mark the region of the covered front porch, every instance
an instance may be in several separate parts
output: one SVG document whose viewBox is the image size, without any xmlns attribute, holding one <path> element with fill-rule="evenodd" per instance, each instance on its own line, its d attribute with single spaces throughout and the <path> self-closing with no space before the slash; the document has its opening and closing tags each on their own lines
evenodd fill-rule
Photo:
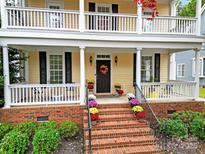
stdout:
<svg viewBox="0 0 205 154">
<path fill-rule="evenodd" d="M 25 81 L 17 84 L 9 84 L 9 71 L 6 67 L 4 73 L 7 84 L 5 84 L 5 97 L 6 103 L 5 107 L 16 106 L 38 105 L 65 104 L 71 104 L 75 103 L 80 104 L 84 104 L 86 89 L 86 82 L 93 79 L 94 85 L 93 93 L 97 95 L 98 103 L 122 103 L 126 101 L 126 93 L 135 93 L 133 84 L 136 83 L 140 88 L 144 96 L 148 100 L 190 100 L 198 98 L 198 76 L 196 75 L 196 82 L 186 82 L 173 80 L 174 76 L 174 72 L 171 71 L 174 66 L 173 56 L 174 52 L 180 51 L 179 49 L 155 48 L 121 48 L 85 47 L 57 46 L 53 47 L 43 46 L 31 46 L 17 45 L 9 47 L 19 48 L 24 55 L 29 58 L 25 61 L 24 74 Z M 8 66 L 8 47 L 3 47 L 4 63 L 4 67 Z M 117 96 L 115 85 L 120 84 L 121 88 L 124 92 L 123 96 Z M 107 71 L 105 74 L 100 71 L 101 66 L 107 66 Z M 197 60 L 199 57 L 199 53 L 196 49 L 196 58 Z M 198 59 L 196 62 L 196 73 L 198 69 Z"/>
</svg>

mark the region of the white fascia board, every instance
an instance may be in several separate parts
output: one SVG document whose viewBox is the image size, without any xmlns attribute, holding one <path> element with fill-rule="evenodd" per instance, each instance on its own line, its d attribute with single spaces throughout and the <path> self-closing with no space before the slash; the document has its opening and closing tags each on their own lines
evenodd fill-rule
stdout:
<svg viewBox="0 0 205 154">
<path fill-rule="evenodd" d="M 104 41 L 110 41 L 137 42 L 178 42 L 195 43 L 199 43 L 205 42 L 205 38 L 201 37 L 194 36 L 174 35 L 152 35 L 146 34 L 142 35 L 132 34 L 119 34 L 103 33 L 99 33 L 83 32 L 85 33 L 73 32 L 48 32 L 32 31 L 34 32 L 28 31 L 17 31 L 1 30 L 0 33 L 0 38 L 24 38 L 43 39 L 60 39 L 71 40 L 75 40 Z"/>
<path fill-rule="evenodd" d="M 7 44 L 13 46 L 11 45 L 30 46 L 55 46 L 74 47 L 84 46 L 87 47 L 106 48 L 147 48 L 169 49 L 182 49 L 187 50 L 189 49 L 200 48 L 202 47 L 202 43 L 189 43 L 169 42 L 136 42 L 130 41 L 130 42 L 110 41 L 102 41 L 76 40 L 56 39 L 39 39 L 17 38 L 5 38 L 0 40 L 0 44 L 2 45 L 6 45 Z"/>
</svg>

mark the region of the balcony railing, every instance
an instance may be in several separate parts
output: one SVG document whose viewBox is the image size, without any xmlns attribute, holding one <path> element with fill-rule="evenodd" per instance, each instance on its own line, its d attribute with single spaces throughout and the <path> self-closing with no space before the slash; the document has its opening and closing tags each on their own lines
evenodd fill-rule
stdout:
<svg viewBox="0 0 205 154">
<path fill-rule="evenodd" d="M 76 11 L 57 10 L 29 8 L 28 8 L 6 7 L 6 12 L 7 10 L 8 26 L 10 28 L 24 28 L 37 29 L 41 29 L 70 30 L 78 30 L 79 28 L 79 13 Z"/>
<path fill-rule="evenodd" d="M 78 84 L 12 84 L 8 87 L 10 87 L 11 95 L 11 106 L 30 105 L 35 105 L 54 104 L 59 104 L 80 103 L 80 85 Z"/>
<path fill-rule="evenodd" d="M 137 20 L 138 17 L 136 15 L 126 14 L 112 14 L 102 13 L 88 12 L 84 14 L 85 20 L 84 31 L 103 32 L 113 32 L 136 33 L 140 30 L 136 27 L 142 27 L 141 31 L 145 34 L 165 34 L 196 35 L 197 31 L 196 28 L 197 20 L 196 18 L 178 17 L 156 17 L 152 19 L 148 17 L 142 16 L 142 26 L 139 26 Z M 79 25 L 80 15 L 78 11 L 57 10 L 45 9 L 22 7 L 6 7 L 7 24 L 7 28 L 37 29 L 43 29 L 66 30 L 70 30 L 79 31 L 81 25 Z"/>
<path fill-rule="evenodd" d="M 147 100 L 163 100 L 178 99 L 176 100 L 183 99 L 181 100 L 188 99 L 193 99 L 195 98 L 195 94 L 196 84 L 195 82 L 170 82 L 166 83 L 142 83 L 141 88 L 143 94 Z"/>
</svg>

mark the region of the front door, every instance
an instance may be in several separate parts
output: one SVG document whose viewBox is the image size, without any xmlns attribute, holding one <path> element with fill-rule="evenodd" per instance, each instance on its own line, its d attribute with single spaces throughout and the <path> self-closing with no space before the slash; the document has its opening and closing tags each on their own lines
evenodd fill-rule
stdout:
<svg viewBox="0 0 205 154">
<path fill-rule="evenodd" d="M 96 92 L 99 93 L 109 93 L 111 92 L 110 83 L 111 79 L 110 75 L 111 75 L 110 71 L 110 67 L 111 63 L 110 60 L 97 60 L 96 63 L 96 86 L 97 86 L 96 88 Z"/>
</svg>

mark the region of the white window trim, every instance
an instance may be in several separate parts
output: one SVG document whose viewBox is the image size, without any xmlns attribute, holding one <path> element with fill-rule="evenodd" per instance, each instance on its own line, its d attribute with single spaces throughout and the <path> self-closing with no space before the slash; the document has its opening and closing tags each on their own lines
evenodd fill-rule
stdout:
<svg viewBox="0 0 205 154">
<path fill-rule="evenodd" d="M 46 0 L 46 5 L 49 10 L 49 5 L 55 5 L 60 6 L 60 10 L 63 9 L 64 9 L 64 1 L 60 0 Z"/>
<path fill-rule="evenodd" d="M 199 62 L 199 64 L 201 64 L 200 68 L 201 67 L 200 69 L 199 76 L 201 78 L 205 78 L 205 75 L 203 74 L 203 70 L 205 66 L 203 65 L 204 63 L 203 64 L 203 59 L 205 59 L 205 57 L 201 57 L 199 58 L 201 62 L 202 59 L 202 63 Z M 192 77 L 195 77 L 195 58 L 192 58 Z"/>
<path fill-rule="evenodd" d="M 185 68 L 185 63 L 181 63 L 177 64 L 177 77 L 181 77 L 179 78 L 185 77 Z M 179 72 L 179 68 L 180 66 L 184 66 L 184 73 L 181 74 L 184 74 L 184 75 L 180 75 Z M 183 71 L 181 70 L 180 70 L 181 72 Z M 181 69 L 181 68 L 180 67 L 180 69 Z"/>
<path fill-rule="evenodd" d="M 152 57 L 152 71 L 151 69 L 152 73 L 151 75 L 152 77 L 152 81 L 149 82 L 155 82 L 154 81 L 154 74 L 155 70 L 154 65 L 155 67 L 155 60 L 154 62 L 155 58 L 154 60 L 155 51 L 153 54 L 147 54 L 143 55 L 145 54 L 141 55 L 141 63 L 142 63 L 142 57 L 146 57 L 147 56 Z M 142 83 L 146 83 L 146 82 L 142 82 L 142 72 L 141 74 L 141 81 Z M 141 70 L 142 71 L 142 67 Z M 148 82 L 150 81 L 146 81 Z M 141 64 L 141 65 L 142 65 L 142 64 Z"/>
<path fill-rule="evenodd" d="M 102 7 L 109 7 L 109 11 L 110 9 L 109 13 L 112 13 L 112 5 L 110 4 L 96 3 L 95 9 L 96 11 L 94 12 L 97 12 L 99 6 Z M 99 12 L 102 13 L 104 12 Z"/>
<path fill-rule="evenodd" d="M 53 52 L 55 51 L 49 52 L 50 51 L 47 52 L 46 50 L 47 55 L 46 53 L 47 57 L 46 55 L 47 59 L 47 84 L 50 84 L 50 55 L 62 55 L 63 61 L 62 60 L 63 64 L 63 80 L 62 84 L 65 84 L 65 52 Z"/>
</svg>

